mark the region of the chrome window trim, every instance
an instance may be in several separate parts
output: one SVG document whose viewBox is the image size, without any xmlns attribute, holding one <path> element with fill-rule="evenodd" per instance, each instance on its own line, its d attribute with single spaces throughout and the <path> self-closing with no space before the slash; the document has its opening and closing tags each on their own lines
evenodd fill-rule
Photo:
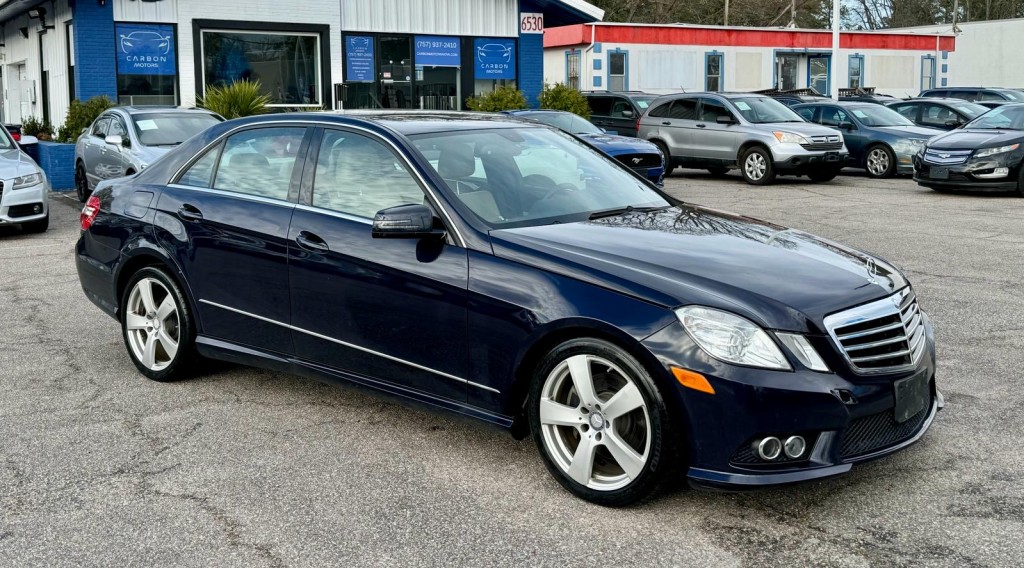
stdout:
<svg viewBox="0 0 1024 568">
<path fill-rule="evenodd" d="M 443 216 L 446 223 L 455 238 L 456 244 L 462 248 L 466 248 L 466 242 L 461 232 L 454 222 L 452 217 L 442 204 L 432 185 L 428 182 L 400 148 L 392 141 L 380 136 L 377 132 L 359 125 L 347 124 L 339 124 L 323 121 L 304 119 L 282 119 L 241 125 L 234 127 L 206 145 L 174 172 L 167 184 L 175 186 L 193 188 L 186 186 L 181 186 L 176 183 L 187 169 L 204 156 L 214 146 L 222 142 L 228 137 L 241 130 L 261 128 L 283 125 L 307 125 L 316 128 L 344 130 L 349 129 L 365 133 L 373 139 L 381 141 L 391 148 L 420 183 L 421 188 L 435 206 L 436 210 Z M 308 151 L 304 160 L 308 159 Z"/>
<path fill-rule="evenodd" d="M 237 198 L 245 200 L 283 207 L 292 208 L 297 206 L 291 201 L 261 196 L 228 190 L 211 188 L 205 188 L 190 186 L 175 183 L 173 184 L 168 184 L 168 187 L 211 194 Z"/>
<path fill-rule="evenodd" d="M 310 205 L 298 204 L 294 207 L 299 210 L 326 215 L 371 226 L 373 222 L 371 219 L 334 210 Z"/>
<path fill-rule="evenodd" d="M 364 347 L 281 322 L 204 299 L 201 299 L 197 302 L 249 317 L 327 341 L 380 357 L 443 377 L 488 391 L 500 394 L 500 391 L 491 387 L 470 381 L 466 379 L 440 371 Z"/>
<path fill-rule="evenodd" d="M 855 373 L 866 375 L 891 373 L 914 369 L 920 362 L 925 351 L 925 334 L 923 315 L 919 307 L 908 315 L 910 322 L 903 317 L 904 302 L 909 298 L 916 306 L 916 296 L 909 285 L 893 294 L 876 301 L 830 315 L 824 318 L 823 323 L 835 347 Z M 860 368 L 836 333 L 836 329 L 893 315 L 899 316 L 902 323 L 890 325 L 894 328 L 902 327 L 905 340 L 909 346 L 910 364 L 878 368 Z M 846 338 L 868 335 L 864 331 L 842 336 Z M 916 325 L 912 329 L 909 324 L 916 321 Z"/>
</svg>

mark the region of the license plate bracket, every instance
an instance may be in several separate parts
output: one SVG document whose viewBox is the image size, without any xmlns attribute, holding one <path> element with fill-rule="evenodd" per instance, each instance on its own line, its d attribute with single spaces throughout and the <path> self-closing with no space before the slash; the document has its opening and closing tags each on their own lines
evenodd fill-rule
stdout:
<svg viewBox="0 0 1024 568">
<path fill-rule="evenodd" d="M 929 177 L 933 179 L 942 180 L 949 180 L 949 169 L 945 167 L 932 167 L 929 172 Z"/>
<path fill-rule="evenodd" d="M 930 397 L 929 381 L 924 373 L 894 382 L 895 406 L 895 419 L 897 423 L 903 423 L 927 407 Z"/>
</svg>

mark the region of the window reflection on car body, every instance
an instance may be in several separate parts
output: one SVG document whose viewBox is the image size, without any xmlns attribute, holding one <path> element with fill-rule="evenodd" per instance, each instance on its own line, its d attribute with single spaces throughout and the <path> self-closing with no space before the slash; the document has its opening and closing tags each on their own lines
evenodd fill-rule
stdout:
<svg viewBox="0 0 1024 568">
<path fill-rule="evenodd" d="M 671 207 L 670 205 L 662 206 L 640 207 L 635 207 L 630 205 L 625 207 L 593 212 L 589 215 L 588 220 L 594 220 L 609 217 L 617 216 L 628 213 L 639 212 L 641 213 L 646 212 L 660 211 Z"/>
</svg>

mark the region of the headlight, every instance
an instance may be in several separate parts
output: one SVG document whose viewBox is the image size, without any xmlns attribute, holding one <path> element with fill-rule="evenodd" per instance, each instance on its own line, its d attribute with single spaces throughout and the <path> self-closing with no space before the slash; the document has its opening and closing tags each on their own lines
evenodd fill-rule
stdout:
<svg viewBox="0 0 1024 568">
<path fill-rule="evenodd" d="M 791 370 L 791 367 L 783 354 L 765 331 L 755 324 L 744 318 L 727 312 L 709 308 L 694 306 L 687 306 L 676 311 L 677 316 L 692 339 L 706 352 L 717 359 L 730 363 L 768 369 Z"/>
<path fill-rule="evenodd" d="M 829 368 L 805 336 L 798 334 L 776 332 L 775 335 L 793 354 L 803 365 L 812 370 L 822 372 L 830 372 Z"/>
<path fill-rule="evenodd" d="M 999 147 L 976 150 L 975 157 L 985 157 L 1013 151 L 1017 150 L 1020 146 L 1020 143 Z"/>
<path fill-rule="evenodd" d="M 38 173 L 34 173 L 22 176 L 21 176 L 14 179 L 12 190 L 13 188 L 15 190 L 30 187 L 40 184 L 42 181 L 42 175 Z"/>
<path fill-rule="evenodd" d="M 808 141 L 804 137 L 794 133 L 780 131 L 776 131 L 772 133 L 777 139 L 781 143 L 808 144 Z"/>
</svg>

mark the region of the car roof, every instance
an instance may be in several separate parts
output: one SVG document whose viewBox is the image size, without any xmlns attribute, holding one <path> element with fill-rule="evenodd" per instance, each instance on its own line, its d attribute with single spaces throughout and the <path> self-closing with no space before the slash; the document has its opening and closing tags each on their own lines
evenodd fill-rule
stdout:
<svg viewBox="0 0 1024 568">
<path fill-rule="evenodd" d="M 363 123 L 372 123 L 404 135 L 408 135 L 488 128 L 542 128 L 541 125 L 524 122 L 506 114 L 475 112 L 400 110 L 340 110 L 334 111 L 262 115 L 245 119 L 251 123 L 267 121 L 285 121 L 289 120 L 310 121 L 339 124 L 339 126 Z"/>
<path fill-rule="evenodd" d="M 892 102 L 892 104 L 907 103 L 915 103 L 926 102 L 940 104 L 947 104 L 947 105 L 968 103 L 973 104 L 977 104 L 975 102 L 953 97 L 914 97 L 916 98 L 904 99 L 898 99 Z"/>
<path fill-rule="evenodd" d="M 206 109 L 196 108 L 183 108 L 172 106 L 132 106 L 123 106 L 113 107 L 108 110 L 119 111 L 132 115 L 137 115 L 157 113 L 166 114 L 172 113 L 191 114 L 216 114 Z"/>
</svg>

